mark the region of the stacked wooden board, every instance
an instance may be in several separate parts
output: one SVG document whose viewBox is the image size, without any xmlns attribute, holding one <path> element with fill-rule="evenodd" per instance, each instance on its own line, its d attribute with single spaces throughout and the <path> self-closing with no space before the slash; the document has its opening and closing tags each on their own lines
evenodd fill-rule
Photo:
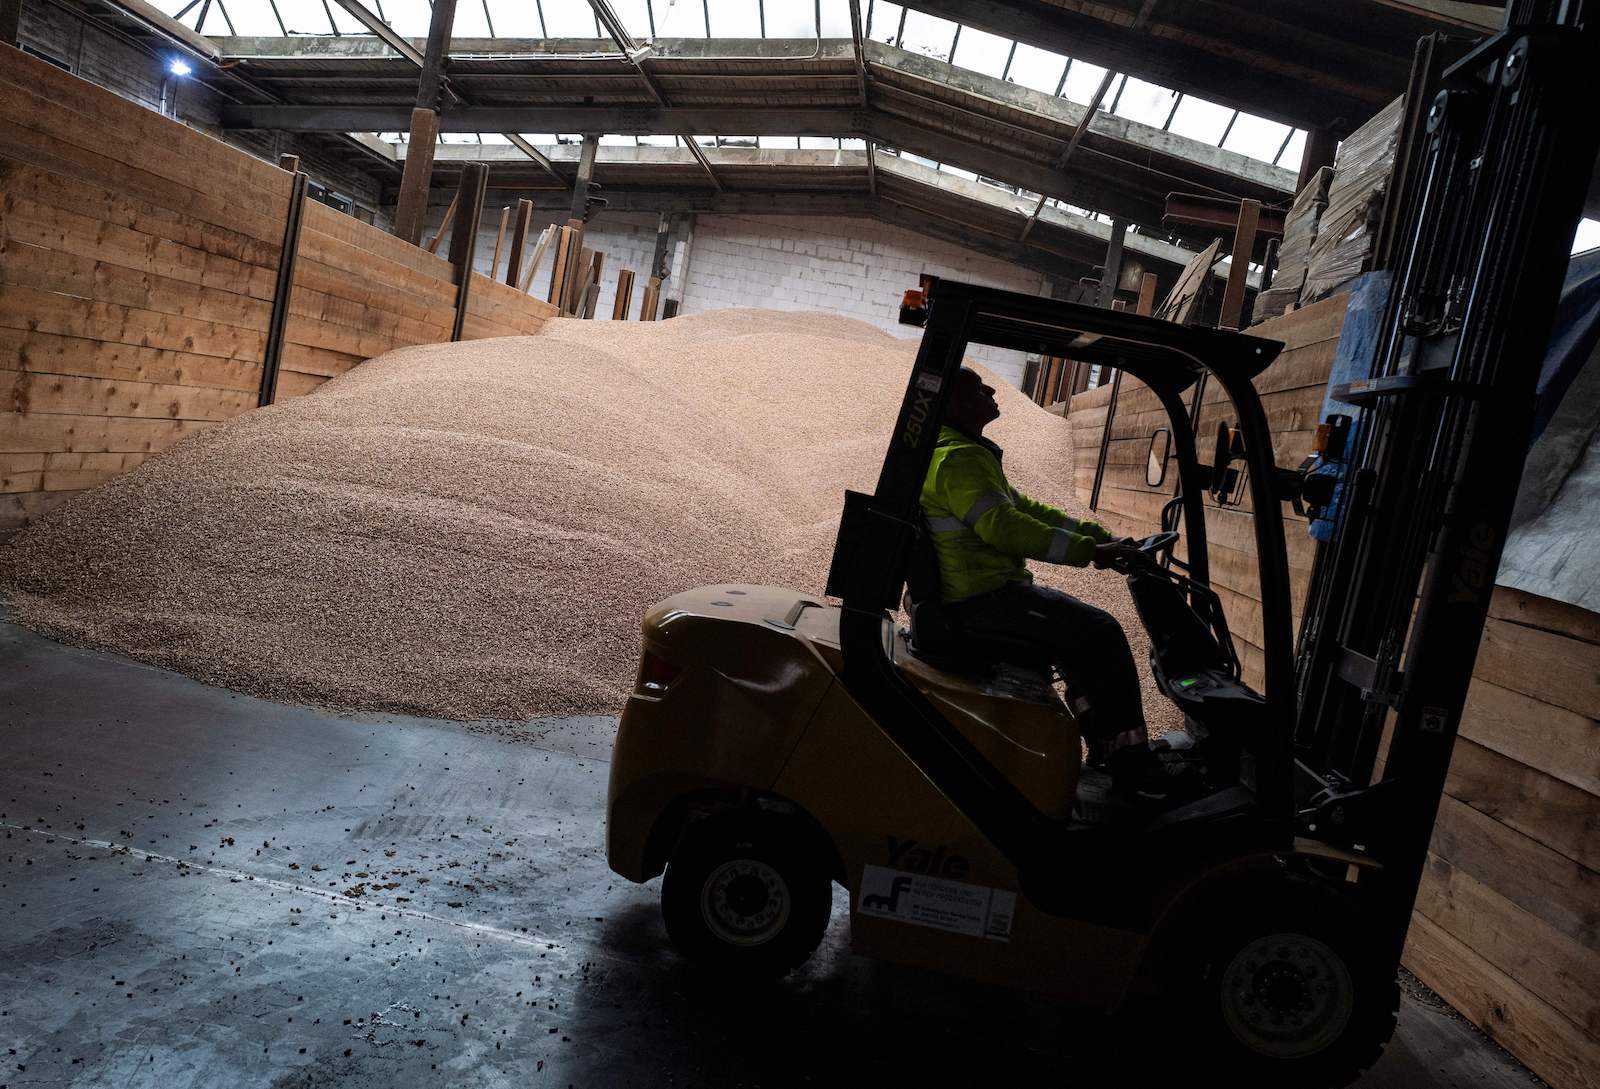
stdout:
<svg viewBox="0 0 1600 1089">
<path fill-rule="evenodd" d="M 255 406 L 292 178 L 284 172 L 8 47 L 0 47 L 0 174 L 5 192 L 0 210 L 0 369 L 6 413 L 0 420 L 0 530 L 19 523 L 70 492 L 95 485 L 196 430 Z"/>
<path fill-rule="evenodd" d="M 1501 587 L 1495 593 L 1408 943 L 1405 963 L 1426 983 L 1558 1089 L 1600 1086 L 1600 841 L 1592 834 L 1600 824 L 1600 615 Z M 1286 343 L 1285 351 L 1256 381 L 1271 424 L 1277 463 L 1296 466 L 1310 450 L 1345 306 L 1342 294 L 1259 324 L 1250 333 Z M 1121 533 L 1154 533 L 1160 509 L 1176 490 L 1176 468 L 1158 489 L 1145 484 L 1152 432 L 1167 420 L 1149 389 L 1125 375 L 1117 400 L 1096 517 Z M 1236 509 L 1207 508 L 1212 584 L 1226 608 L 1248 679 L 1259 684 L 1262 670 L 1260 594 L 1249 500 Z M 1072 398 L 1069 409 L 1078 498 L 1088 507 L 1111 391 L 1104 386 Z M 1303 519 L 1284 508 L 1297 630 L 1315 551 Z M 1202 459 L 1209 460 L 1208 430 L 1231 416 L 1228 403 L 1213 386 L 1204 398 L 1198 426 Z"/>
<path fill-rule="evenodd" d="M 290 173 L 15 50 L 0 44 L 0 430 L 0 535 L 14 529 L 75 492 L 103 482 L 195 431 L 257 406 L 293 182 Z M 314 201 L 304 206 L 277 389 L 278 399 L 301 395 L 365 359 L 402 346 L 448 340 L 456 311 L 456 274 L 449 262 Z M 464 337 L 535 333 L 555 308 L 475 276 Z"/>
</svg>

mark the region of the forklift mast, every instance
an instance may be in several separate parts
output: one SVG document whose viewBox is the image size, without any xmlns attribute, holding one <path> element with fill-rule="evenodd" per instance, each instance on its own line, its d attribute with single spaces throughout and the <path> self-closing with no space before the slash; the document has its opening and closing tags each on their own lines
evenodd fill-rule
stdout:
<svg viewBox="0 0 1600 1089">
<path fill-rule="evenodd" d="M 1334 532 L 1317 559 L 1296 656 L 1296 741 L 1305 810 L 1312 823 L 1335 814 L 1383 866 L 1361 878 L 1378 884 L 1381 954 L 1399 957 L 1423 868 L 1532 432 L 1537 382 L 1600 134 L 1585 87 L 1600 46 L 1594 17 L 1584 26 L 1581 2 L 1517 0 L 1505 28 L 1444 70 L 1406 170 L 1411 195 L 1368 378 L 1330 390 L 1353 411 L 1334 425 L 1344 447 L 1324 454 L 1340 483 L 1328 509 Z M 1386 726 L 1390 740 L 1379 780 L 1372 782 Z"/>
</svg>

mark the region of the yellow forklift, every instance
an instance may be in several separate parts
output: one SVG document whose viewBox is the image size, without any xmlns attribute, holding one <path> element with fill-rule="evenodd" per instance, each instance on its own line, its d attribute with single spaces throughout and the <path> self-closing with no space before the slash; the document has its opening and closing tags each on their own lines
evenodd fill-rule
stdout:
<svg viewBox="0 0 1600 1089">
<path fill-rule="evenodd" d="M 1408 168 L 1402 258 L 1387 288 L 1364 376 L 1329 391 L 1350 410 L 1331 416 L 1317 463 L 1293 471 L 1276 466 L 1267 418 L 1252 383 L 1282 347 L 1261 339 L 942 280 L 907 295 L 900 317 L 925 329 L 874 494 L 847 493 L 825 596 L 731 583 L 675 594 L 646 613 L 641 665 L 615 741 L 608 806 L 608 863 L 631 882 L 664 875 L 661 901 L 669 937 L 688 957 L 736 977 L 781 975 L 810 956 L 829 922 L 833 883 L 847 890 L 853 950 L 1110 1010 L 1143 993 L 1172 1003 L 1162 1047 L 1226 1063 L 1231 1078 L 1300 1086 L 1342 1084 L 1375 1060 L 1394 1029 L 1399 959 L 1532 425 L 1535 383 L 1597 138 L 1578 89 L 1596 37 L 1572 13 L 1516 0 L 1511 26 L 1444 71 Z M 1186 717 L 1169 757 L 1192 763 L 1194 789 L 1157 809 L 1120 806 L 1083 755 L 1077 721 L 1086 709 L 1031 647 L 962 632 L 916 573 L 927 552 L 918 500 L 954 374 L 974 343 L 1097 363 L 1141 379 L 1166 408 L 1180 491 L 1123 571 L 1151 643 L 1153 676 Z M 1206 503 L 1250 498 L 1261 593 L 1265 683 L 1246 685 L 1207 566 Z M 1297 647 L 1281 504 L 1302 501 L 1330 528 Z M 1187 404 L 1203 377 L 1226 392 L 1234 416 L 1202 463 Z M 1389 722 L 1388 761 L 1376 772 L 1372 737 Z"/>
</svg>

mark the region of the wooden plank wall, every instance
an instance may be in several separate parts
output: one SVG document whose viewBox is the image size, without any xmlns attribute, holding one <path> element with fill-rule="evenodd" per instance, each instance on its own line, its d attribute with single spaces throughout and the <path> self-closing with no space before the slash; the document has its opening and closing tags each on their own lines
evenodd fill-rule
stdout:
<svg viewBox="0 0 1600 1089">
<path fill-rule="evenodd" d="M 1558 1089 L 1600 1086 L 1600 836 L 1600 615 L 1502 587 L 1496 589 L 1408 943 L 1405 963 L 1427 984 Z M 1309 452 L 1345 304 L 1341 296 L 1257 325 L 1250 333 L 1286 342 L 1287 349 L 1257 381 L 1274 430 L 1277 462 L 1295 466 Z M 1125 377 L 1115 413 L 1098 517 L 1119 532 L 1149 534 L 1174 484 L 1154 490 L 1143 483 L 1151 431 L 1165 420 L 1150 390 Z M 1213 582 L 1225 605 L 1248 675 L 1258 682 L 1261 668 L 1259 593 L 1250 514 L 1207 507 Z M 1073 397 L 1068 418 L 1075 447 L 1078 498 L 1087 508 L 1110 390 L 1104 386 Z M 1297 624 L 1315 550 L 1301 519 L 1285 509 Z M 1206 397 L 1200 420 L 1201 458 L 1211 458 L 1205 430 L 1226 414 L 1226 404 L 1216 392 Z"/>
<path fill-rule="evenodd" d="M 196 431 L 255 407 L 293 176 L 269 164 L 13 49 L 0 44 L 0 536 L 75 492 L 104 482 Z M 447 261 L 313 201 L 305 206 L 277 398 L 301 395 L 363 360 L 400 346 L 448 340 L 455 311 L 454 271 Z M 535 333 L 555 308 L 479 276 L 470 299 L 467 337 Z"/>
<path fill-rule="evenodd" d="M 291 180 L 286 173 L 12 49 L 0 46 L 0 405 L 0 530 L 25 520 L 66 495 L 102 482 L 197 429 L 254 407 Z"/>
</svg>

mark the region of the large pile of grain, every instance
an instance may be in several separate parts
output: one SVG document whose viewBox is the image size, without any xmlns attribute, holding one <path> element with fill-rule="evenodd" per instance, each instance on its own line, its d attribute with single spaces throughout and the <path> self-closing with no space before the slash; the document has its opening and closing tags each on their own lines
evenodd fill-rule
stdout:
<svg viewBox="0 0 1600 1089">
<path fill-rule="evenodd" d="M 242 692 L 352 711 L 400 711 L 463 719 L 521 720 L 542 715 L 618 710 L 635 669 L 640 615 L 649 604 L 680 589 L 721 581 L 772 583 L 820 592 L 845 487 L 871 490 L 915 346 L 855 321 L 805 314 L 726 310 L 659 323 L 556 322 L 545 335 L 403 349 L 367 363 L 307 396 L 213 427 L 38 521 L 0 552 L 0 578 L 22 623 L 67 641 L 116 651 Z M 994 437 L 1007 447 L 1007 470 L 1021 490 L 1070 507 L 1071 455 L 1064 422 L 1004 387 Z M 1145 654 L 1121 581 L 1106 573 L 1052 569 L 1045 579 L 1117 612 Z"/>
</svg>

